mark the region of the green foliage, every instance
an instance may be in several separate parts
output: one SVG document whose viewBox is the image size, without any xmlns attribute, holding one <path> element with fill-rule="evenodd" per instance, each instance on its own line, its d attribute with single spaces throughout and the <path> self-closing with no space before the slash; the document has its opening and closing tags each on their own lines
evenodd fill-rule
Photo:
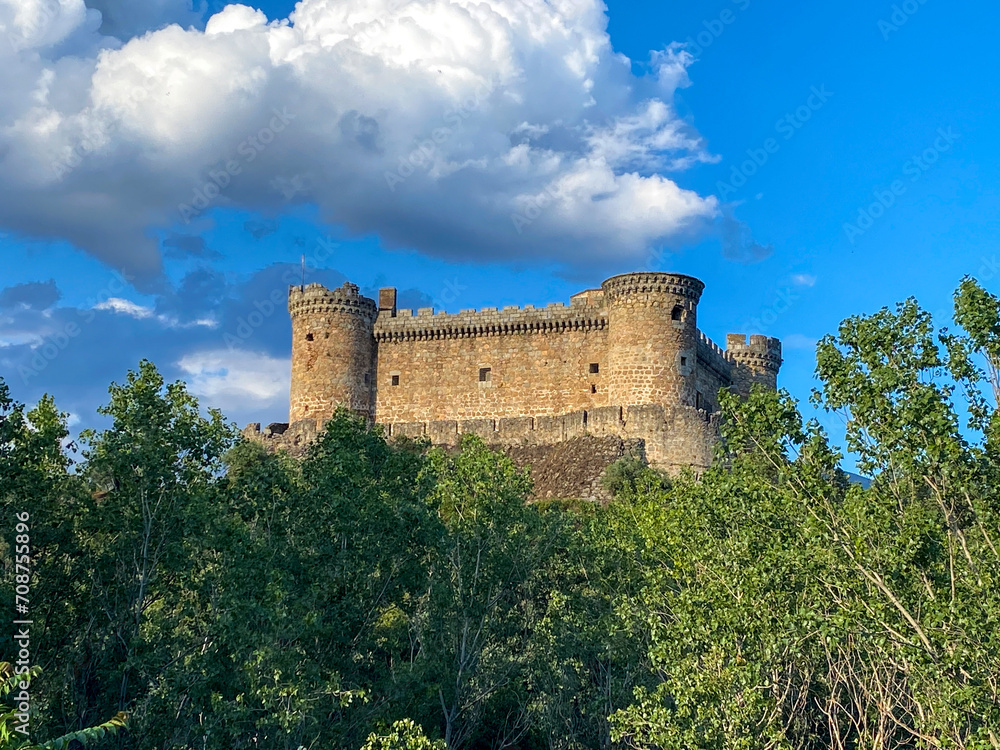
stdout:
<svg viewBox="0 0 1000 750">
<path fill-rule="evenodd" d="M 604 506 L 573 501 L 530 502 L 531 480 L 505 457 L 470 437 L 457 452 L 393 441 L 348 412 L 337 413 L 301 461 L 242 440 L 218 413 L 203 414 L 181 384 L 170 384 L 146 361 L 110 390 L 107 429 L 84 434 L 81 462 L 65 449 L 66 420 L 48 397 L 31 410 L 13 402 L 0 380 L 0 513 L 31 513 L 33 631 L 32 728 L 67 749 L 71 740 L 121 748 L 442 750 L 663 748 L 719 750 L 901 748 L 1000 749 L 1000 480 L 997 364 L 1000 359 L 1000 301 L 969 278 L 955 292 L 955 329 L 939 331 L 914 301 L 848 321 L 817 347 L 818 405 L 844 418 L 849 451 L 873 481 L 869 489 L 848 483 L 838 454 L 816 423 L 805 423 L 789 394 L 755 390 L 747 400 L 720 394 L 724 417 L 717 464 L 702 476 L 665 477 L 628 457 L 612 466 L 604 481 L 616 500 Z M 14 731 L 10 709 L 0 709 L 0 746 L 36 750 Z M 0 539 L 0 564 L 8 581 L 14 573 L 10 538 Z M 0 607 L 10 612 L 13 592 L 3 586 Z M 117 733 L 126 710 L 130 731 Z"/>
<path fill-rule="evenodd" d="M 106 737 L 112 737 L 127 727 L 127 716 L 123 713 L 118 713 L 111 719 L 99 725 L 78 730 L 38 745 L 27 739 L 27 731 L 29 724 L 23 720 L 23 716 L 16 708 L 7 706 L 3 702 L 17 690 L 27 690 L 42 670 L 37 667 L 16 675 L 12 664 L 0 661 L 0 750 L 63 750 L 71 747 L 74 742 L 84 747 L 98 742 Z"/>
<path fill-rule="evenodd" d="M 652 512 L 643 534 L 660 563 L 645 592 L 654 642 L 649 653 L 662 678 L 653 690 L 637 690 L 635 704 L 614 716 L 615 739 L 631 747 L 682 748 L 998 748 L 998 705 L 1000 586 L 997 464 L 992 446 L 995 409 L 979 392 L 997 321 L 996 300 L 967 279 L 956 296 L 956 317 L 966 334 L 935 333 L 930 319 L 912 300 L 869 317 L 852 318 L 818 346 L 819 404 L 844 416 L 848 446 L 875 481 L 869 490 L 847 484 L 837 467 L 840 459 L 816 424 L 804 424 L 788 394 L 754 393 L 746 403 L 724 396 L 723 460 L 698 483 L 682 482 Z M 980 437 L 962 431 L 958 395 Z M 986 362 L 984 370 L 971 359 L 977 354 Z"/>
<path fill-rule="evenodd" d="M 443 741 L 432 741 L 428 739 L 421 728 L 410 719 L 404 719 L 393 723 L 386 734 L 371 734 L 367 739 L 361 750 L 445 750 L 446 746 Z"/>
<path fill-rule="evenodd" d="M 430 561 L 429 589 L 416 633 L 421 645 L 421 681 L 435 686 L 447 747 L 462 747 L 490 715 L 498 716 L 508 737 L 500 741 L 513 745 L 526 730 L 526 709 L 522 686 L 525 650 L 533 616 L 525 601 L 531 596 L 531 573 L 542 549 L 532 545 L 536 515 L 524 505 L 531 486 L 526 473 L 518 471 L 509 460 L 487 449 L 478 438 L 467 436 L 457 457 L 440 450 L 432 451 L 425 471 L 434 488 L 429 498 L 439 515 L 444 531 Z"/>
<path fill-rule="evenodd" d="M 617 460 L 608 467 L 601 481 L 603 488 L 615 497 L 629 493 L 635 493 L 642 486 L 657 482 L 665 488 L 669 486 L 669 481 L 666 476 L 652 469 L 641 459 L 632 455 L 628 455 Z"/>
</svg>

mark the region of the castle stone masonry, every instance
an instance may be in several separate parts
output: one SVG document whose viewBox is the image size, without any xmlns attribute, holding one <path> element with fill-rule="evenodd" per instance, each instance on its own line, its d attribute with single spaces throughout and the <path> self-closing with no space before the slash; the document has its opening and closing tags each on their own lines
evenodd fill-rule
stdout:
<svg viewBox="0 0 1000 750">
<path fill-rule="evenodd" d="M 463 433 L 475 433 L 494 445 L 550 445 L 589 435 L 642 442 L 649 463 L 668 469 L 709 466 L 717 431 L 718 392 L 725 387 L 746 395 L 754 382 L 774 389 L 781 362 L 781 343 L 772 337 L 729 334 L 724 351 L 697 329 L 697 309 L 705 284 L 691 276 L 663 273 L 633 273 L 611 277 L 598 289 L 581 291 L 566 304 L 464 310 L 453 314 L 426 309 L 396 309 L 396 289 L 381 289 L 377 302 L 362 295 L 350 282 L 332 291 L 318 284 L 290 288 L 289 301 L 293 333 L 290 414 L 290 434 L 311 434 L 342 405 L 387 428 L 388 435 L 425 436 L 436 444 L 455 445 Z"/>
</svg>

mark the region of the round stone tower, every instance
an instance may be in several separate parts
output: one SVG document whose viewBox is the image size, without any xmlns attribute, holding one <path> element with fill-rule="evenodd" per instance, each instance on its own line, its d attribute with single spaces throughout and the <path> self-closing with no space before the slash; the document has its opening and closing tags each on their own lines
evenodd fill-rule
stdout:
<svg viewBox="0 0 1000 750">
<path fill-rule="evenodd" d="M 698 346 L 697 305 L 705 286 L 700 280 L 686 275 L 659 273 L 633 273 L 613 277 L 602 284 L 608 313 L 608 387 L 610 403 L 624 406 L 658 404 L 668 407 L 677 404 L 694 406 L 696 402 L 695 376 Z"/>
<path fill-rule="evenodd" d="M 290 422 L 308 419 L 324 420 L 330 418 L 338 406 L 343 406 L 369 419 L 373 418 L 376 353 L 373 333 L 377 310 L 376 302 L 359 294 L 359 287 L 349 282 L 332 291 L 317 283 L 291 287 L 289 291 L 289 307 L 292 323 Z"/>
<path fill-rule="evenodd" d="M 751 335 L 749 345 L 745 334 L 727 334 L 726 356 L 733 364 L 733 390 L 744 397 L 748 396 L 753 385 L 758 384 L 770 390 L 776 390 L 778 373 L 782 362 L 781 340 L 761 335 Z"/>
</svg>

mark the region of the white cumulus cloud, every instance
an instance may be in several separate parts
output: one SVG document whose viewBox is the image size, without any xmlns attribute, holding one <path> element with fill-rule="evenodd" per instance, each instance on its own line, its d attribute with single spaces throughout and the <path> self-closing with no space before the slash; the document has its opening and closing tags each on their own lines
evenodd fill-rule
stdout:
<svg viewBox="0 0 1000 750">
<path fill-rule="evenodd" d="M 95 310 L 108 310 L 138 319 L 143 319 L 151 317 L 154 315 L 153 309 L 138 304 L 126 299 L 112 297 L 94 306 Z"/>
<path fill-rule="evenodd" d="M 160 272 L 159 250 L 150 230 L 176 228 L 218 205 L 270 211 L 298 202 L 318 205 L 322 219 L 359 235 L 378 234 L 386 244 L 464 260 L 537 259 L 565 264 L 634 267 L 653 248 L 698 232 L 719 213 L 717 201 L 679 186 L 676 172 L 714 158 L 673 105 L 676 89 L 688 85 L 689 55 L 676 48 L 651 54 L 648 75 L 636 76 L 628 59 L 612 50 L 604 4 L 599 0 L 301 0 L 289 18 L 269 22 L 260 10 L 230 4 L 198 28 L 190 3 L 160 0 L 133 19 L 124 0 L 31 0 L 0 1 L 0 120 L 0 226 L 36 237 L 66 240 L 116 266 L 148 278 Z"/>
<path fill-rule="evenodd" d="M 205 405 L 225 410 L 265 409 L 287 401 L 290 385 L 290 361 L 251 351 L 220 349 L 185 355 L 177 364 L 186 377 L 189 388 Z"/>
<path fill-rule="evenodd" d="M 93 306 L 93 310 L 109 311 L 140 320 L 155 318 L 158 323 L 167 328 L 188 328 L 197 326 L 211 328 L 217 327 L 217 321 L 209 317 L 199 318 L 190 321 L 182 322 L 174 315 L 156 314 L 153 308 L 140 305 L 127 299 L 112 297 Z"/>
</svg>

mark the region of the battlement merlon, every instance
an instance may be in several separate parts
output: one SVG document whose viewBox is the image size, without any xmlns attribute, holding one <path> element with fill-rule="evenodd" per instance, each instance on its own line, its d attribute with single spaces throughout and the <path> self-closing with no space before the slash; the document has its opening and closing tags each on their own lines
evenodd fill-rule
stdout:
<svg viewBox="0 0 1000 750">
<path fill-rule="evenodd" d="M 639 295 L 672 295 L 690 300 L 693 305 L 697 305 L 705 288 L 705 283 L 694 277 L 680 274 L 644 272 L 621 274 L 610 278 L 602 284 L 605 299 L 610 303 L 618 299 Z"/>
<path fill-rule="evenodd" d="M 544 331 L 601 330 L 607 327 L 607 314 L 603 308 L 577 304 L 553 303 L 544 308 L 508 306 L 503 309 L 464 310 L 458 313 L 435 312 L 432 308 L 422 308 L 415 312 L 409 309 L 398 309 L 394 316 L 385 311 L 380 312 L 374 328 L 376 341 L 382 342 L 439 338 L 467 338 L 483 336 L 512 335 Z"/>
<path fill-rule="evenodd" d="M 757 362 L 759 366 L 778 371 L 783 361 L 781 343 L 779 339 L 756 334 L 749 336 L 749 344 L 745 334 L 728 334 L 726 338 L 726 356 L 731 359 L 749 362 Z"/>
<path fill-rule="evenodd" d="M 313 283 L 303 286 L 294 285 L 289 288 L 288 307 L 292 319 L 303 314 L 342 313 L 357 315 L 361 317 L 370 325 L 374 323 L 378 313 L 378 308 L 375 301 L 361 295 L 358 285 L 346 281 L 341 287 L 331 290 L 318 283 Z"/>
</svg>

